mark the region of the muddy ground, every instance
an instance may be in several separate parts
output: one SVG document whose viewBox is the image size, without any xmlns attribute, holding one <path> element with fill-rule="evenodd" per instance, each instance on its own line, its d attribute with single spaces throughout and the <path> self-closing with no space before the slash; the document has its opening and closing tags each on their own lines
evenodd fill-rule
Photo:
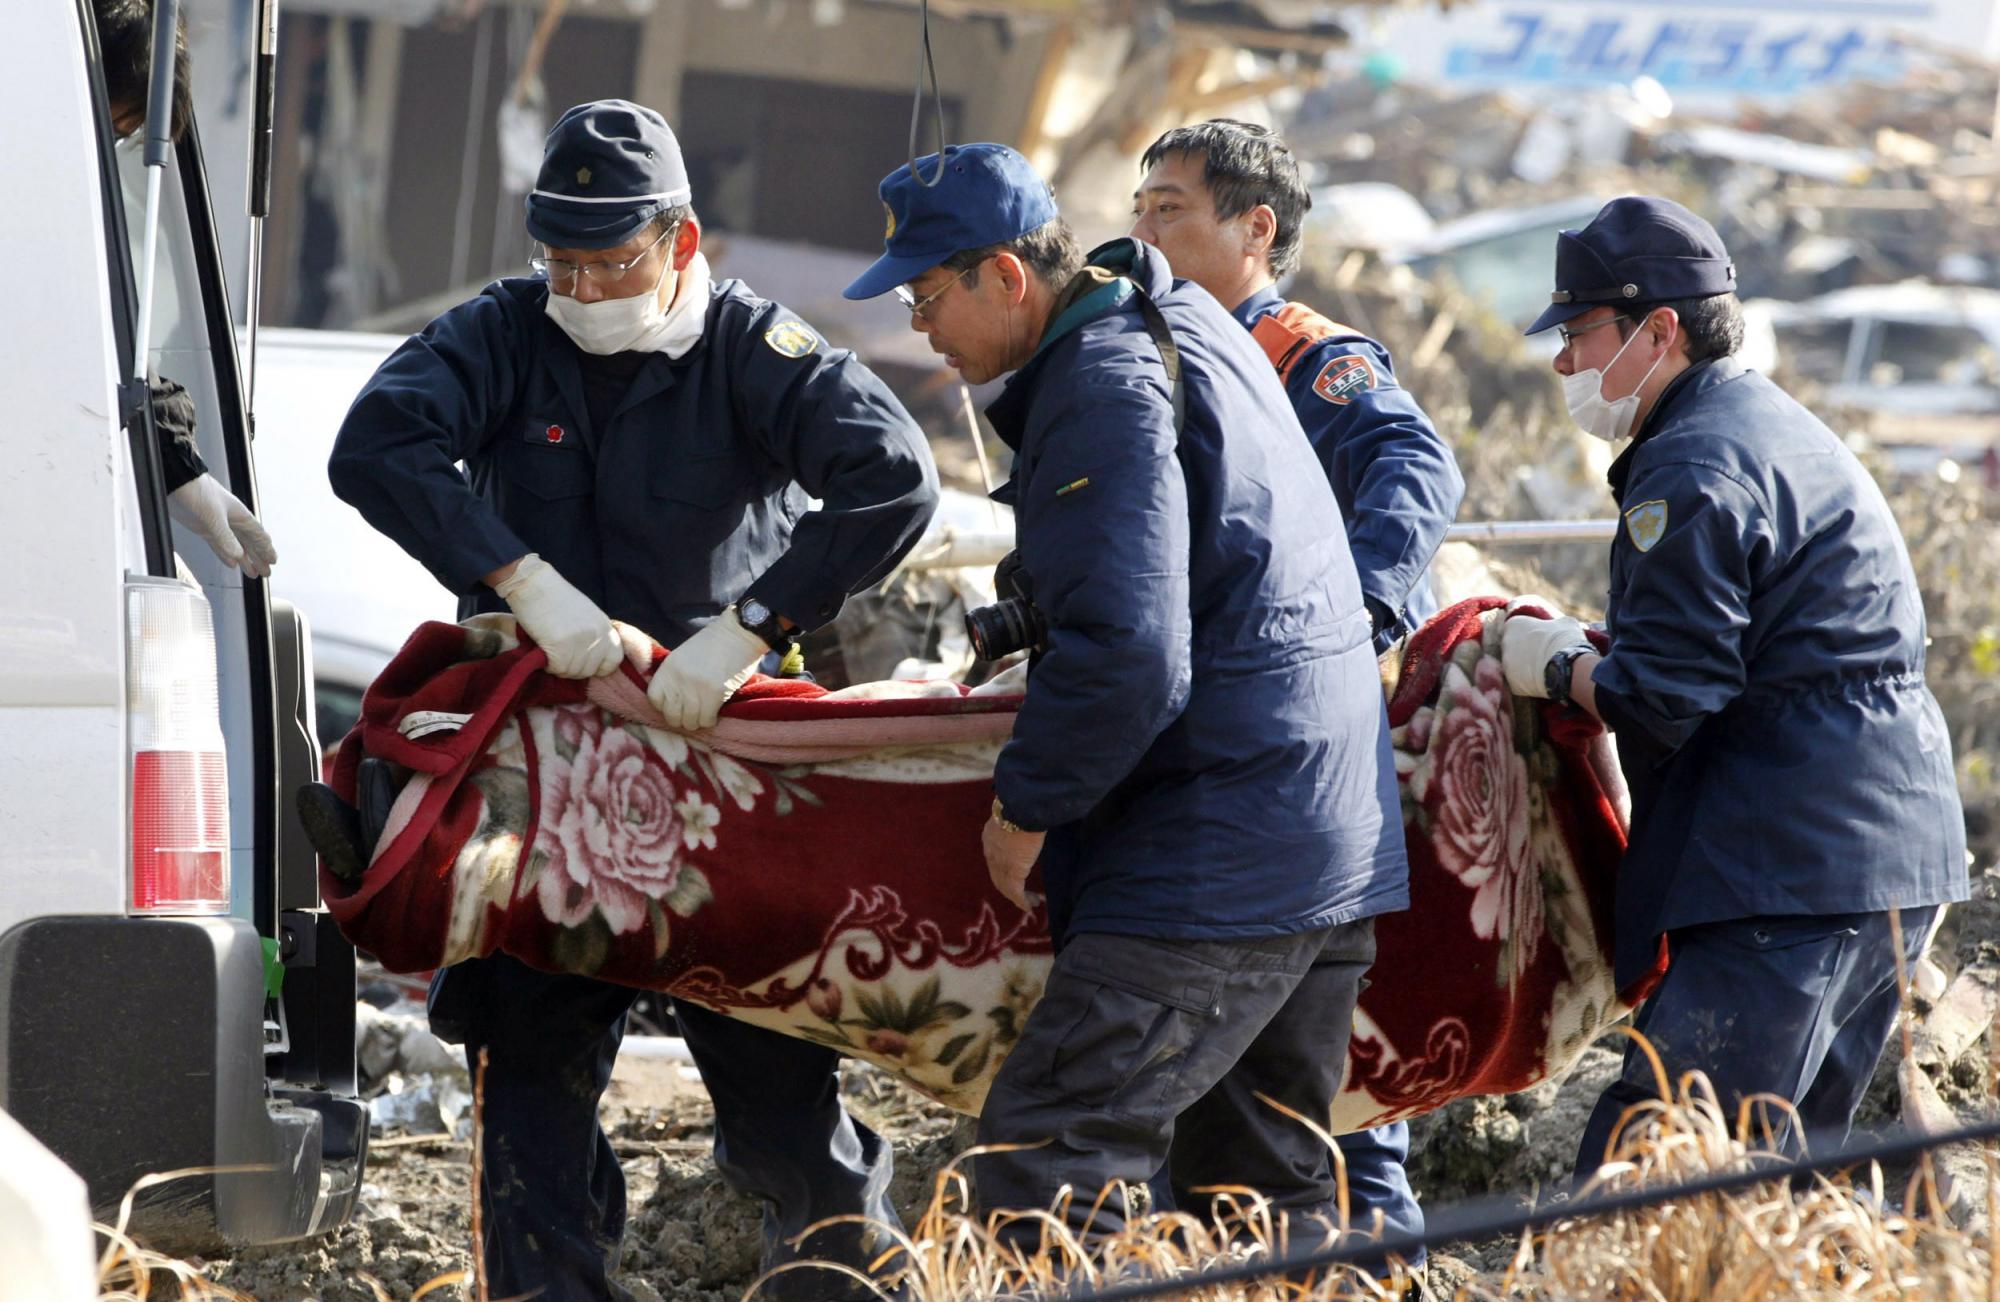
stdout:
<svg viewBox="0 0 2000 1302">
<path fill-rule="evenodd" d="M 626 1173 L 631 1210 L 619 1278 L 639 1298 L 716 1302 L 739 1297 L 757 1273 L 757 1207 L 721 1185 L 709 1156 L 713 1116 L 697 1078 L 679 1063 L 621 1058 L 605 1106 L 606 1121 Z M 471 1210 L 469 1142 L 392 1133 L 377 1137 L 361 1207 L 347 1228 L 314 1243 L 251 1251 L 204 1264 L 208 1277 L 265 1302 L 374 1302 L 371 1280 L 400 1302 L 436 1276 L 467 1268 Z M 1604 1047 L 1589 1052 L 1566 1079 L 1514 1096 L 1463 1101 L 1416 1122 L 1410 1174 L 1430 1207 L 1507 1190 L 1528 1196 L 1567 1173 L 1591 1103 L 1616 1070 L 1616 1053 Z M 845 1071 L 845 1097 L 857 1115 L 895 1143 L 898 1168 L 894 1200 L 911 1224 L 930 1195 L 933 1173 L 961 1149 L 969 1133 L 956 1117 L 910 1094 L 870 1067 L 854 1063 Z M 2000 965 L 2000 876 L 1976 875 L 1974 902 L 1956 909 L 1934 950 L 1949 978 L 1964 964 Z M 1434 1258 L 1433 1282 L 1448 1296 L 1450 1285 L 1472 1273 L 1504 1269 L 1512 1243 L 1458 1244 Z M 1962 1112 L 1985 1097 L 1985 1042 L 1933 1075 L 1942 1096 Z M 1863 1128 L 1891 1125 L 1899 1111 L 1893 1045 L 1858 1118 Z"/>
</svg>

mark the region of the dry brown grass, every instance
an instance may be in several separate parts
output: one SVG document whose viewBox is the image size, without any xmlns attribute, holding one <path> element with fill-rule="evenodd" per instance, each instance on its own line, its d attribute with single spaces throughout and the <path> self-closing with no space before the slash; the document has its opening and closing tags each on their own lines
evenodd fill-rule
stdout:
<svg viewBox="0 0 2000 1302">
<path fill-rule="evenodd" d="M 1503 1299 L 1647 1299 L 1656 1302 L 1768 1302 L 1793 1298 L 2000 1299 L 1989 1234 L 1950 1221 L 1926 1160 L 1904 1180 L 1892 1181 L 1878 1165 L 1816 1177 L 1799 1188 L 1780 1178 L 1739 1192 L 1690 1196 L 1619 1214 L 1567 1219 L 1521 1237 L 1508 1263 L 1451 1287 L 1433 1279 L 1424 1295 L 1498 1302 Z M 1287 1226 L 1249 1189 L 1217 1190 L 1212 1218 L 1160 1212 L 1136 1217 L 1120 1233 L 1086 1245 L 1070 1230 L 1068 1192 L 1048 1212 L 971 1214 L 968 1181 L 955 1162 L 937 1175 L 929 1205 L 912 1232 L 887 1234 L 870 1283 L 860 1272 L 844 1272 L 886 1299 L 894 1289 L 910 1302 L 968 1302 L 996 1298 L 1055 1298 L 1137 1281 L 1179 1277 L 1322 1249 L 1338 1227 L 1324 1222 Z M 1749 1100 L 1727 1117 L 1703 1075 L 1692 1071 L 1673 1083 L 1653 1056 L 1661 1098 L 1633 1108 L 1622 1121 L 1608 1161 L 1578 1198 L 1651 1189 L 1772 1163 L 1775 1136 L 1790 1118 L 1789 1106 L 1776 1098 Z M 1347 1266 L 1316 1274 L 1190 1289 L 1185 1296 L 1234 1302 L 1327 1302 L 1401 1297 L 1408 1278 L 1377 1281 Z M 828 1268 L 795 1263 L 779 1272 Z M 1014 1243 L 1025 1226 L 1032 1248 Z"/>
</svg>

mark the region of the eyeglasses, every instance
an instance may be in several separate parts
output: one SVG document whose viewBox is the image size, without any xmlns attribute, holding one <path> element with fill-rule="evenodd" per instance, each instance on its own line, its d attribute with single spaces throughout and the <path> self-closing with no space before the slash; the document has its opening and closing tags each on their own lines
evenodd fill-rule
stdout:
<svg viewBox="0 0 2000 1302">
<path fill-rule="evenodd" d="M 1558 333 L 1561 339 L 1563 348 L 1567 349 L 1579 335 L 1614 323 L 1623 318 L 1615 314 L 1591 324 L 1575 329 L 1571 329 L 1567 327 L 1558 327 Z"/>
<path fill-rule="evenodd" d="M 960 282 L 980 264 L 975 263 L 961 271 L 938 290 L 920 299 L 916 297 L 914 291 L 906 284 L 896 286 L 893 292 L 898 302 L 909 312 L 920 319 L 928 320 L 926 312 L 930 304 Z"/>
<path fill-rule="evenodd" d="M 546 277 L 552 287 L 565 288 L 572 286 L 580 273 L 595 285 L 605 286 L 618 284 L 631 269 L 647 258 L 660 243 L 676 233 L 681 225 L 677 223 L 671 226 L 636 256 L 624 262 L 606 262 L 579 264 L 563 259 L 536 256 L 528 260 L 532 270 Z"/>
</svg>

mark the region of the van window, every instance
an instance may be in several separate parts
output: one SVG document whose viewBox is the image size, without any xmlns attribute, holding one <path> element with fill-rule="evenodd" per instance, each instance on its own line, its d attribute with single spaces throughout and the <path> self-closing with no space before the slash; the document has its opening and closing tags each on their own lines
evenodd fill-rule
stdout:
<svg viewBox="0 0 2000 1302">
<path fill-rule="evenodd" d="M 2000 381 L 2000 370 L 1993 347 L 1979 330 L 1957 322 L 1877 321 L 1870 343 L 1865 375 L 1870 383 L 1888 388 L 1899 384 L 1933 384 L 1989 387 Z"/>
</svg>

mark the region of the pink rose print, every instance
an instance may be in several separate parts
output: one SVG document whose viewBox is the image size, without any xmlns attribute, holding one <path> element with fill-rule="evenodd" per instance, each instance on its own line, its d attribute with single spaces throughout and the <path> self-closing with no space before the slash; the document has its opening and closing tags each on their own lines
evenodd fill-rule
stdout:
<svg viewBox="0 0 2000 1302">
<path fill-rule="evenodd" d="M 844 999 L 841 987 L 823 978 L 814 981 L 806 996 L 807 1006 L 814 1015 L 826 1021 L 837 1022 L 842 1012 Z"/>
<path fill-rule="evenodd" d="M 648 922 L 647 902 L 666 899 L 675 889 L 683 869 L 679 857 L 685 848 L 676 791 L 667 772 L 632 735 L 621 727 L 604 728 L 599 715 L 565 711 L 557 724 L 565 744 L 575 746 L 574 758 L 565 763 L 552 756 L 544 756 L 541 820 L 550 857 L 537 882 L 537 892 L 545 917 L 564 926 L 576 926 L 598 909 L 615 935 L 636 930 Z"/>
<path fill-rule="evenodd" d="M 1447 687 L 1440 700 L 1429 751 L 1434 769 L 1431 786 L 1437 796 L 1431 841 L 1442 866 L 1475 891 L 1471 920 L 1477 936 L 1498 937 L 1515 944 L 1511 967 L 1524 969 L 1542 932 L 1540 882 L 1530 852 L 1530 806 L 1527 767 L 1512 745 L 1513 723 L 1503 670 L 1496 659 L 1481 657 L 1469 682 Z"/>
</svg>

